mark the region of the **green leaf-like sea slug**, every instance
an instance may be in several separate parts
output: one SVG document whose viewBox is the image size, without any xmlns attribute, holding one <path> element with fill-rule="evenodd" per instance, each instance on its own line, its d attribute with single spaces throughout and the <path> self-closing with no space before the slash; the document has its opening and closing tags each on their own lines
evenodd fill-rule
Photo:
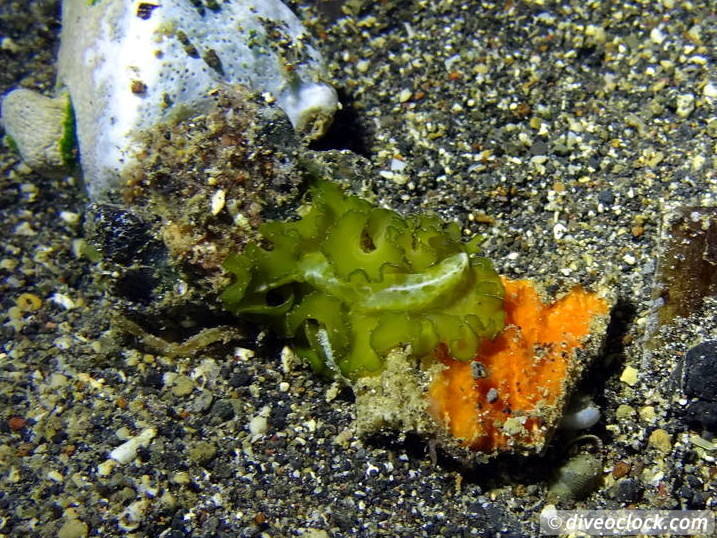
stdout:
<svg viewBox="0 0 717 538">
<path fill-rule="evenodd" d="M 461 360 L 472 360 L 481 341 L 492 338 L 503 329 L 503 285 L 488 259 L 477 255 L 476 242 L 462 242 L 459 226 L 429 215 L 403 215 L 372 205 L 359 197 L 345 194 L 338 186 L 329 182 L 319 182 L 310 189 L 310 202 L 297 221 L 267 222 L 259 230 L 269 246 L 249 245 L 242 254 L 230 256 L 224 268 L 234 274 L 234 281 L 221 295 L 226 307 L 235 314 L 263 321 L 281 336 L 294 339 L 294 349 L 318 371 L 337 374 L 352 379 L 382 372 L 386 355 L 393 349 L 407 345 L 416 357 L 430 356 L 440 346 L 444 346 L 452 357 Z"/>
</svg>

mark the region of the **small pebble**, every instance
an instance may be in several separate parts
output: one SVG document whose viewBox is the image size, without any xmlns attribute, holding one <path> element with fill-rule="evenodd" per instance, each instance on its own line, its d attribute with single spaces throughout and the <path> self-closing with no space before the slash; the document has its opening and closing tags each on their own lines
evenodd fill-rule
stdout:
<svg viewBox="0 0 717 538">
<path fill-rule="evenodd" d="M 669 433 L 663 429 L 655 429 L 650 435 L 648 441 L 649 445 L 659 450 L 664 453 L 669 453 L 672 448 L 672 439 Z"/>
<path fill-rule="evenodd" d="M 62 220 L 67 224 L 71 226 L 75 226 L 79 224 L 81 217 L 81 215 L 77 213 L 68 211 L 61 211 L 59 215 Z"/>
<path fill-rule="evenodd" d="M 88 535 L 89 529 L 88 525 L 81 520 L 72 518 L 74 519 L 67 519 L 57 533 L 57 538 L 82 538 Z"/>
<path fill-rule="evenodd" d="M 654 406 L 646 406 L 639 409 L 639 414 L 640 418 L 644 421 L 650 423 L 654 422 L 656 419 L 656 414 Z"/>
<path fill-rule="evenodd" d="M 628 405 L 620 404 L 616 411 L 616 416 L 618 419 L 622 419 L 631 417 L 635 415 L 635 409 Z"/>
<path fill-rule="evenodd" d="M 613 498 L 619 502 L 628 503 L 638 501 L 644 491 L 644 487 L 639 480 L 632 478 L 622 478 L 616 482 L 614 486 L 611 488 L 610 493 Z"/>
<path fill-rule="evenodd" d="M 638 381 L 638 370 L 633 367 L 628 365 L 624 369 L 620 377 L 620 381 L 632 387 L 636 385 Z"/>
<path fill-rule="evenodd" d="M 211 204 L 210 211 L 213 216 L 219 214 L 225 205 L 226 195 L 226 191 L 220 189 L 215 192 L 211 199 Z"/>
<path fill-rule="evenodd" d="M 42 305 L 42 301 L 37 295 L 30 293 L 23 293 L 17 298 L 16 303 L 20 310 L 24 312 L 30 312 L 37 311 Z"/>
<path fill-rule="evenodd" d="M 616 480 L 625 476 L 629 473 L 631 467 L 629 463 L 623 461 L 619 461 L 621 462 L 616 463 L 612 471 L 612 475 Z"/>
<path fill-rule="evenodd" d="M 217 446 L 213 442 L 207 441 L 198 441 L 190 446 L 187 453 L 191 460 L 200 464 L 204 464 L 212 460 L 215 456 L 217 452 Z"/>
<path fill-rule="evenodd" d="M 14 431 L 20 431 L 26 426 L 27 422 L 25 418 L 17 416 L 12 416 L 7 422 L 10 429 Z"/>
<path fill-rule="evenodd" d="M 694 95 L 690 93 L 678 95 L 676 102 L 676 111 L 677 115 L 683 118 L 687 117 L 691 114 L 695 107 L 695 99 Z"/>
<path fill-rule="evenodd" d="M 193 380 L 187 376 L 181 375 L 175 379 L 171 390 L 174 395 L 178 397 L 183 397 L 191 394 L 194 389 L 195 384 Z"/>
</svg>

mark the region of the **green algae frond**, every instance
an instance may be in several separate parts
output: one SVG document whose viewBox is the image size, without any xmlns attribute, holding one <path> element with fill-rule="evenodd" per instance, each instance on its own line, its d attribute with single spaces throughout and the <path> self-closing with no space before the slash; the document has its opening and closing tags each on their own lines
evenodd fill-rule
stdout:
<svg viewBox="0 0 717 538">
<path fill-rule="evenodd" d="M 62 137 L 59 142 L 59 150 L 63 165 L 68 169 L 74 168 L 76 161 L 76 150 L 77 146 L 76 123 L 74 109 L 68 97 L 65 110 L 65 114 L 62 129 Z"/>
<path fill-rule="evenodd" d="M 4 137 L 4 141 L 5 143 L 12 152 L 19 155 L 20 153 L 18 145 L 15 139 L 11 136 L 6 134 Z"/>
<path fill-rule="evenodd" d="M 251 243 L 242 254 L 229 257 L 223 266 L 236 278 L 221 296 L 225 306 L 236 315 L 261 320 L 282 337 L 295 339 L 295 350 L 318 371 L 338 374 L 352 379 L 381 372 L 388 351 L 409 344 L 416 357 L 430 356 L 440 344 L 453 357 L 462 361 L 473 358 L 481 341 L 495 336 L 503 327 L 503 285 L 488 259 L 477 256 L 477 240 L 462 243 L 459 228 L 455 223 L 446 224 L 433 215 L 413 215 L 404 217 L 393 211 L 376 207 L 356 196 L 347 195 L 335 184 L 320 181 L 310 191 L 311 201 L 298 220 L 287 222 L 266 222 L 259 231 L 270 245 L 267 249 Z"/>
</svg>

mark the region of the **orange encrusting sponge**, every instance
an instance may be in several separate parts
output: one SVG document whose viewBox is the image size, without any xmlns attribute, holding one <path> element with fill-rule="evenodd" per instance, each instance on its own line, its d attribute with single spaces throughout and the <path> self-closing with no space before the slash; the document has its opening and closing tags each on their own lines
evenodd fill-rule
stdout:
<svg viewBox="0 0 717 538">
<path fill-rule="evenodd" d="M 575 351 L 581 346 L 589 334 L 593 320 L 608 313 L 607 301 L 577 286 L 560 299 L 548 305 L 542 302 L 534 285 L 530 281 L 520 280 L 515 281 L 502 278 L 505 289 L 505 328 L 495 339 L 482 343 L 474 360 L 466 362 L 452 359 L 443 348 L 438 350 L 439 359 L 447 366 L 437 375 L 428 392 L 431 413 L 461 444 L 473 450 L 488 453 L 520 447 L 542 447 L 557 419 L 557 415 L 577 372 Z"/>
</svg>

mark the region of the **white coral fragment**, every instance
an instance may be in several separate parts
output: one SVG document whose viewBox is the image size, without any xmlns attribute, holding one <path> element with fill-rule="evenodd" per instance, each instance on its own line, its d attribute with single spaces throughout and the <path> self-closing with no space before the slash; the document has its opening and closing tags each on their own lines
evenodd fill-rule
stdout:
<svg viewBox="0 0 717 538">
<path fill-rule="evenodd" d="M 109 455 L 111 459 L 116 461 L 121 464 L 126 464 L 133 460 L 136 456 L 139 448 L 148 446 L 151 441 L 156 435 L 157 432 L 155 428 L 146 428 L 138 435 L 128 440 L 111 451 Z"/>
<path fill-rule="evenodd" d="M 73 143 L 65 140 L 73 134 L 66 131 L 71 123 L 68 95 L 63 94 L 55 98 L 51 98 L 30 90 L 20 88 L 11 92 L 2 100 L 2 123 L 7 133 L 11 138 L 25 163 L 34 170 L 49 177 L 60 176 L 69 171 L 68 155 L 63 151 Z"/>
</svg>

